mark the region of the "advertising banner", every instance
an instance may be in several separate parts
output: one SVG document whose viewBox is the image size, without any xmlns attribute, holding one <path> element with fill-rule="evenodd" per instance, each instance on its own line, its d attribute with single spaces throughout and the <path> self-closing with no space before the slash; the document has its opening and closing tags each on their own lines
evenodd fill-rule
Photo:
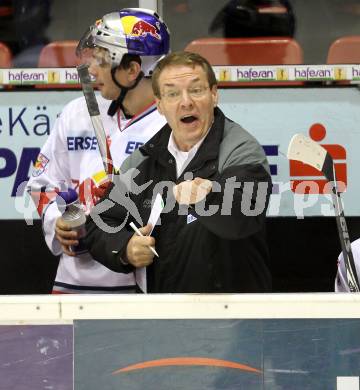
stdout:
<svg viewBox="0 0 360 390">
<path fill-rule="evenodd" d="M 267 155 L 270 166 L 274 187 L 268 212 L 268 216 L 295 216 L 299 218 L 306 216 L 334 216 L 329 187 L 322 173 L 307 166 L 287 159 L 287 148 L 292 137 L 298 133 L 304 134 L 324 147 L 333 157 L 338 184 L 342 192 L 345 214 L 351 216 L 360 216 L 360 204 L 357 199 L 360 192 L 360 175 L 358 169 L 360 165 L 360 156 L 358 149 L 360 142 L 360 91 L 356 88 L 299 88 L 277 89 L 228 89 L 220 91 L 220 105 L 226 115 L 254 135 L 263 147 Z"/>
<path fill-rule="evenodd" d="M 255 390 L 282 389 L 301 390 L 305 389 L 318 390 L 330 389 L 343 390 L 359 390 L 359 375 L 360 357 L 355 346 L 360 343 L 359 320 L 344 319 L 246 320 L 232 319 L 233 320 L 136 320 L 78 321 L 74 322 L 75 332 L 74 368 L 75 390 L 99 389 L 116 390 L 181 390 L 185 389 L 228 390 L 242 389 Z"/>
<path fill-rule="evenodd" d="M 228 390 L 240 389 L 259 390 L 275 389 L 310 390 L 334 389 L 339 390 L 359 390 L 359 371 L 360 359 L 357 347 L 360 341 L 360 324 L 358 319 L 197 319 L 75 320 L 73 325 L 0 325 L 1 352 L 0 357 L 0 389 L 33 390 L 43 389 L 76 390 L 102 389 L 111 390 L 181 390 L 185 389 Z"/>
<path fill-rule="evenodd" d="M 81 92 L 38 91 L 34 92 L 1 92 L 0 117 L 0 197 L 2 201 L 0 208 L 0 219 L 12 219 L 37 218 L 36 212 L 31 202 L 23 198 L 24 187 L 28 179 L 41 148 L 49 135 L 55 120 L 66 103 L 75 98 L 81 96 Z"/>
<path fill-rule="evenodd" d="M 360 91 L 356 88 L 337 88 L 321 88 L 225 89 L 220 90 L 220 107 L 229 118 L 237 122 L 257 138 L 263 147 L 268 158 L 274 185 L 268 213 L 269 216 L 295 216 L 299 218 L 306 216 L 333 216 L 333 209 L 328 185 L 321 172 L 286 158 L 287 148 L 293 135 L 301 133 L 309 137 L 327 149 L 334 159 L 336 173 L 344 204 L 345 214 L 349 216 L 360 216 L 360 204 L 357 197 L 360 192 L 360 179 L 357 169 L 360 165 L 360 155 L 357 150 L 360 143 Z M 0 208 L 0 219 L 23 219 L 30 220 L 37 217 L 35 208 L 28 199 L 23 198 L 23 191 L 39 152 L 50 133 L 55 120 L 64 105 L 75 97 L 81 96 L 81 91 L 71 91 L 63 92 L 42 90 L 33 92 L 2 92 L 0 110 L 0 194 L 2 201 Z"/>
<path fill-rule="evenodd" d="M 22 390 L 56 389 L 61 390 L 73 390 L 73 325 L 0 325 L 0 389 L 5 390 L 11 389 Z"/>
<path fill-rule="evenodd" d="M 246 65 L 212 66 L 218 81 L 225 85 L 228 82 L 242 83 L 272 81 L 280 83 L 290 81 L 333 81 L 331 82 L 346 81 L 357 83 L 360 81 L 360 64 L 337 64 L 333 65 L 329 64 L 315 65 L 283 65 L 264 65 L 256 66 Z M 22 68 L 16 69 L 12 68 L 8 69 L 4 68 L 0 70 L 0 84 L 7 85 L 35 85 L 44 84 L 50 87 L 58 84 L 69 85 L 79 84 L 79 80 L 76 68 Z"/>
</svg>

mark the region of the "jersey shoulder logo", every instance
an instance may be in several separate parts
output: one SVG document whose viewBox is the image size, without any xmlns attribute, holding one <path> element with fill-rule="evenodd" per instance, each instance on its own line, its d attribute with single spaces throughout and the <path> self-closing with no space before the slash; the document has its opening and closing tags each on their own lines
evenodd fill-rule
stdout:
<svg viewBox="0 0 360 390">
<path fill-rule="evenodd" d="M 49 160 L 44 154 L 40 153 L 39 154 L 36 161 L 34 165 L 34 168 L 32 174 L 33 177 L 37 177 L 41 175 L 45 170 L 46 167 L 49 162 Z"/>
</svg>

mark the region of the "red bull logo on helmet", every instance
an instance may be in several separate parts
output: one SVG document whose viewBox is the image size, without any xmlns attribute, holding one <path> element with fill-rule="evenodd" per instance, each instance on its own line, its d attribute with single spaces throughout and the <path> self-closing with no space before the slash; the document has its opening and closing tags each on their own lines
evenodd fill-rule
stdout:
<svg viewBox="0 0 360 390">
<path fill-rule="evenodd" d="M 140 19 L 134 16 L 126 16 L 121 19 L 124 31 L 127 35 L 129 35 L 144 37 L 148 34 L 157 39 L 161 41 L 161 36 L 159 33 L 160 25 L 158 21 L 155 26 L 142 19 Z"/>
<path fill-rule="evenodd" d="M 158 33 L 158 28 L 145 21 L 141 20 L 134 24 L 132 31 L 132 34 L 135 35 L 141 36 L 145 36 L 148 34 L 160 40 L 162 38 L 161 37 Z"/>
</svg>

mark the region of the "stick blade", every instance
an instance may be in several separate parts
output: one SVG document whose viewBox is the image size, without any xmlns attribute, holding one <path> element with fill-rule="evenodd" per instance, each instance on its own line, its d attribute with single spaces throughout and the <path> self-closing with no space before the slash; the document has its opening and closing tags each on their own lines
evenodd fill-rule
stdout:
<svg viewBox="0 0 360 390">
<path fill-rule="evenodd" d="M 323 170 L 324 163 L 327 155 L 327 151 L 323 147 L 307 137 L 302 134 L 295 134 L 292 138 L 289 144 L 287 154 L 287 158 L 290 160 L 295 160 L 300 161 L 305 164 L 309 165 L 321 171 Z"/>
</svg>

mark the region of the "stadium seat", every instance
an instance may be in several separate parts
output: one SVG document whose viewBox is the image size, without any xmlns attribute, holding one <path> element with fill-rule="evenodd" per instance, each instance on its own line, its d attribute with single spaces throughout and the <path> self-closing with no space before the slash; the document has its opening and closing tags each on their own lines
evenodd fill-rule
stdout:
<svg viewBox="0 0 360 390">
<path fill-rule="evenodd" d="M 185 48 L 186 51 L 194 52 L 199 54 L 206 58 L 212 66 L 231 65 L 270 65 L 293 64 L 303 64 L 303 51 L 297 41 L 291 38 L 281 37 L 265 37 L 263 38 L 200 38 L 189 43 Z M 220 83 L 220 85 L 235 86 L 248 86 L 271 85 L 283 86 L 284 85 L 303 85 L 303 82 L 285 82 L 280 84 L 272 82 L 259 82 L 253 83 L 227 82 L 226 84 Z"/>
<path fill-rule="evenodd" d="M 333 42 L 330 46 L 328 52 L 327 60 L 327 64 L 360 64 L 360 36 L 353 35 L 355 36 L 348 36 L 342 37 Z"/>
<path fill-rule="evenodd" d="M 334 41 L 330 46 L 328 52 L 327 60 L 327 64 L 360 64 L 360 36 L 353 35 L 355 36 L 348 36 L 342 37 Z M 352 83 L 351 81 L 345 81 L 341 79 L 335 82 L 329 82 L 329 84 L 344 85 L 348 85 Z"/>
<path fill-rule="evenodd" d="M 38 63 L 38 67 L 47 68 L 53 68 L 60 67 L 58 68 L 69 67 L 75 67 L 80 64 L 75 52 L 78 42 L 79 41 L 73 40 L 64 40 L 62 41 L 55 41 L 48 44 L 41 50 Z M 38 85 L 37 88 L 80 88 L 80 84 L 49 84 L 47 85 Z"/>
<path fill-rule="evenodd" d="M 0 42 L 0 68 L 10 68 L 11 66 L 12 58 L 12 54 L 9 48 L 6 44 Z"/>
</svg>

